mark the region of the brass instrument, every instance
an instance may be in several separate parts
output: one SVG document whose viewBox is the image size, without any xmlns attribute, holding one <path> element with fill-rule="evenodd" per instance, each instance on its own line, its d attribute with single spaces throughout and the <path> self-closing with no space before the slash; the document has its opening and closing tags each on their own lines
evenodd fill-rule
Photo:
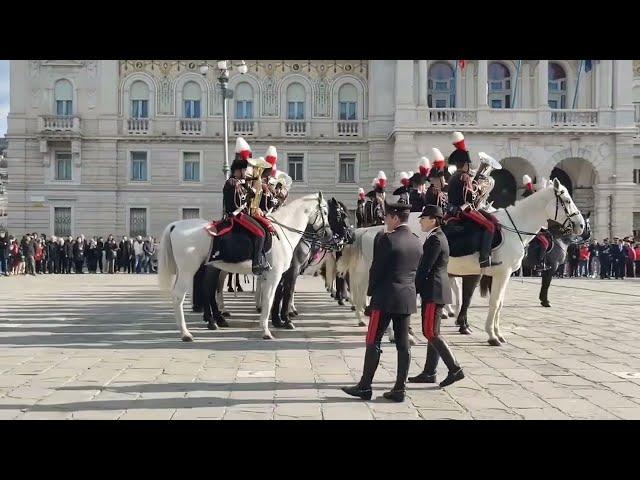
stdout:
<svg viewBox="0 0 640 480">
<path fill-rule="evenodd" d="M 502 169 L 502 167 L 500 163 L 492 157 L 483 152 L 479 152 L 479 156 L 481 160 L 480 164 L 472 180 L 473 207 L 477 210 L 483 208 L 485 205 L 489 195 L 494 187 L 495 181 L 490 175 L 491 171 Z"/>
<path fill-rule="evenodd" d="M 263 191 L 262 190 L 262 174 L 265 169 L 272 166 L 264 160 L 264 158 L 260 157 L 257 159 L 249 159 L 249 162 L 252 167 L 252 176 L 250 179 L 252 182 L 252 189 L 254 190 L 255 194 L 251 202 L 250 209 L 250 215 L 255 215 L 256 211 L 260 209 L 260 204 Z"/>
</svg>

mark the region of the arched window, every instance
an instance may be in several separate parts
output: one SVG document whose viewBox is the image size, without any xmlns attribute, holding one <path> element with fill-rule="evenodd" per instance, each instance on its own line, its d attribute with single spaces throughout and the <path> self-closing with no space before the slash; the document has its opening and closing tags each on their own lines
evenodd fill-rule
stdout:
<svg viewBox="0 0 640 480">
<path fill-rule="evenodd" d="M 357 116 L 357 90 L 355 86 L 351 84 L 345 84 L 340 87 L 338 94 L 339 104 L 339 120 L 356 120 Z"/>
<path fill-rule="evenodd" d="M 488 79 L 489 83 L 488 94 L 489 96 L 488 101 L 490 108 L 511 108 L 511 87 L 510 72 L 508 68 L 501 63 L 495 62 L 489 65 L 488 70 Z"/>
<path fill-rule="evenodd" d="M 63 116 L 69 116 L 73 114 L 73 87 L 70 81 L 64 79 L 56 81 L 54 92 L 55 90 L 56 115 Z"/>
<path fill-rule="evenodd" d="M 304 87 L 299 83 L 291 83 L 287 89 L 287 118 L 290 120 L 303 120 L 305 117 L 305 112 L 304 110 L 306 93 Z"/>
<path fill-rule="evenodd" d="M 428 79 L 428 104 L 429 108 L 453 108 L 455 105 L 454 91 L 455 85 L 454 71 L 449 64 L 442 62 L 438 62 L 430 67 Z"/>
<path fill-rule="evenodd" d="M 149 101 L 149 87 L 144 81 L 135 81 L 131 86 L 130 92 L 131 104 L 131 118 L 149 118 L 149 113 L 148 107 Z"/>
<path fill-rule="evenodd" d="M 199 84 L 190 80 L 183 86 L 183 101 L 184 111 L 183 109 L 184 118 L 201 118 L 201 102 L 202 92 Z"/>
<path fill-rule="evenodd" d="M 236 119 L 253 119 L 253 89 L 249 83 L 245 82 L 240 82 L 235 89 L 236 105 Z"/>
<path fill-rule="evenodd" d="M 564 109 L 566 108 L 566 96 L 567 92 L 566 89 L 567 83 L 566 74 L 563 68 L 558 63 L 549 63 L 548 74 L 548 103 L 550 108 L 557 109 L 557 108 Z"/>
</svg>

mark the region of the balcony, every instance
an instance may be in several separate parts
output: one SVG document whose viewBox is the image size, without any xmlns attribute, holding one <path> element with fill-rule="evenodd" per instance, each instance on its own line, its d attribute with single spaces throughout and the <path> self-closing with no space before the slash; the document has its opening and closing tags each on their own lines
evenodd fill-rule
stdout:
<svg viewBox="0 0 640 480">
<path fill-rule="evenodd" d="M 205 129 L 205 123 L 200 119 L 188 118 L 177 120 L 177 132 L 182 135 L 189 136 L 199 136 L 204 135 Z"/>
<path fill-rule="evenodd" d="M 591 110 L 584 109 L 580 110 L 551 110 L 551 123 L 553 127 L 595 127 L 598 123 L 598 110 Z M 636 114 L 638 112 L 636 108 Z"/>
<path fill-rule="evenodd" d="M 430 125 L 447 126 L 471 126 L 476 125 L 478 121 L 477 116 L 477 110 L 473 109 L 443 108 L 431 108 L 428 112 L 428 117 Z"/>
<path fill-rule="evenodd" d="M 339 137 L 356 137 L 361 135 L 361 129 L 360 122 L 356 120 L 344 121 L 337 121 L 337 128 L 336 135 Z"/>
<path fill-rule="evenodd" d="M 289 120 L 284 122 L 283 123 L 283 136 L 292 137 L 303 137 L 307 135 L 307 124 L 305 121 L 295 120 Z"/>
<path fill-rule="evenodd" d="M 125 132 L 131 135 L 148 135 L 151 133 L 152 121 L 147 118 L 130 118 L 124 120 L 124 128 Z"/>
<path fill-rule="evenodd" d="M 240 136 L 252 136 L 257 135 L 257 125 L 256 121 L 252 120 L 233 120 L 233 134 Z"/>
<path fill-rule="evenodd" d="M 39 124 L 39 131 L 45 133 L 80 133 L 80 117 L 71 115 L 72 116 L 43 115 L 38 118 Z"/>
</svg>

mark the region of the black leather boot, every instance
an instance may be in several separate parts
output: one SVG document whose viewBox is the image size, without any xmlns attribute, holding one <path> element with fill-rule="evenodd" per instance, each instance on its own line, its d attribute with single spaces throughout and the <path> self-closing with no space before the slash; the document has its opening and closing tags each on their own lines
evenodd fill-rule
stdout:
<svg viewBox="0 0 640 480">
<path fill-rule="evenodd" d="M 436 383 L 436 370 L 440 357 L 436 348 L 430 342 L 427 346 L 427 355 L 424 369 L 422 373 L 414 377 L 411 377 L 408 379 L 409 383 Z"/>
<path fill-rule="evenodd" d="M 465 377 L 462 369 L 460 368 L 456 371 L 450 371 L 446 378 L 440 383 L 440 387 L 443 388 L 463 379 Z"/>
<path fill-rule="evenodd" d="M 350 387 L 342 387 L 342 390 L 349 395 L 361 398 L 365 400 L 371 400 L 372 392 L 371 384 L 379 363 L 381 351 L 377 346 L 373 345 L 366 346 L 365 358 L 362 377 L 361 378 L 357 385 Z"/>
<path fill-rule="evenodd" d="M 500 265 L 503 262 L 492 261 L 490 256 L 491 252 L 491 246 L 493 239 L 493 234 L 487 230 L 483 230 L 479 256 L 480 263 L 480 267 L 483 268 Z"/>
</svg>

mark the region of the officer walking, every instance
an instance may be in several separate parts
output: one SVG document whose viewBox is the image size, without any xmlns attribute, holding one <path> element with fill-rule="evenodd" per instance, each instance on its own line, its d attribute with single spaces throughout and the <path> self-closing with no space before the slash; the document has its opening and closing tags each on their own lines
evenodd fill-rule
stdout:
<svg viewBox="0 0 640 480">
<path fill-rule="evenodd" d="M 411 314 L 417 312 L 416 303 L 415 277 L 421 254 L 419 238 L 411 232 L 407 224 L 411 207 L 409 203 L 401 203 L 395 198 L 393 203 L 385 202 L 385 224 L 388 232 L 379 232 L 375 239 L 372 265 L 369 274 L 369 288 L 367 294 L 372 297 L 370 304 L 371 310 L 369 326 L 366 338 L 366 349 L 363 374 L 358 384 L 354 386 L 341 388 L 346 394 L 368 400 L 372 397 L 372 383 L 380 358 L 382 337 L 390 322 L 393 322 L 398 362 L 396 382 L 392 390 L 383 394 L 384 398 L 401 403 L 405 397 L 405 386 L 410 363 L 409 328 Z"/>
<path fill-rule="evenodd" d="M 445 387 L 464 378 L 464 374 L 455 357 L 444 338 L 440 336 L 440 327 L 443 305 L 451 303 L 452 299 L 447 268 L 449 257 L 449 247 L 447 239 L 440 227 L 442 222 L 443 212 L 439 205 L 426 205 L 419 217 L 422 231 L 427 232 L 427 236 L 423 248 L 423 254 L 416 275 L 416 289 L 421 298 L 422 331 L 428 341 L 426 363 L 422 373 L 414 377 L 409 378 L 409 383 L 436 383 L 436 368 L 441 357 L 449 371 L 447 377 L 440 383 L 440 387 Z"/>
</svg>

